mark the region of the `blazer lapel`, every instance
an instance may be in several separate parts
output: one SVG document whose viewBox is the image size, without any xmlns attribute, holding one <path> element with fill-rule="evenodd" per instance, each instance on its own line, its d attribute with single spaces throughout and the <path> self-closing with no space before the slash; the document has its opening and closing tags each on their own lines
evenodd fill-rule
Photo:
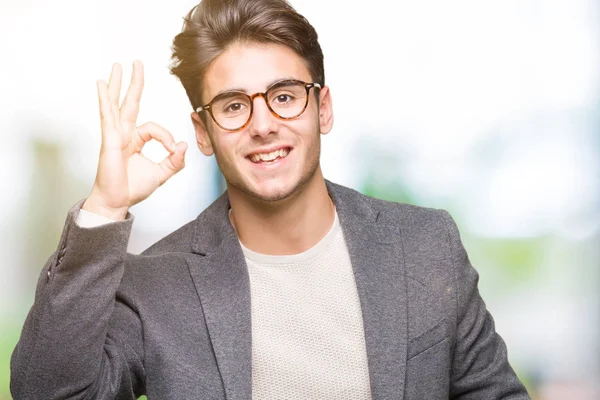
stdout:
<svg viewBox="0 0 600 400">
<path fill-rule="evenodd" d="M 377 222 L 378 213 L 354 192 L 327 182 L 328 188 L 331 196 L 334 200 L 350 256 L 361 305 L 372 393 L 374 399 L 402 399 L 404 395 L 408 332 L 407 291 L 403 252 L 398 228 Z"/>
<path fill-rule="evenodd" d="M 225 194 L 198 218 L 193 249 L 196 254 L 188 260 L 191 274 L 200 299 L 210 337 L 225 389 L 226 399 L 251 399 L 251 312 L 249 279 L 245 259 L 238 240 L 227 216 L 229 204 Z"/>
</svg>

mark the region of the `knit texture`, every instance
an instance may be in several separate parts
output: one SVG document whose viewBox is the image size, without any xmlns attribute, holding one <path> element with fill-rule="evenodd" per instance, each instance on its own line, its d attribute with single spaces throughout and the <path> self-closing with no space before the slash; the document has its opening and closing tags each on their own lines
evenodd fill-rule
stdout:
<svg viewBox="0 0 600 400">
<path fill-rule="evenodd" d="M 371 399 L 370 385 L 361 308 L 349 255 L 337 215 L 331 230 L 318 244 L 303 253 L 289 256 L 272 256 L 259 254 L 243 248 L 249 272 L 251 293 L 252 344 L 252 398 L 258 399 Z"/>
</svg>

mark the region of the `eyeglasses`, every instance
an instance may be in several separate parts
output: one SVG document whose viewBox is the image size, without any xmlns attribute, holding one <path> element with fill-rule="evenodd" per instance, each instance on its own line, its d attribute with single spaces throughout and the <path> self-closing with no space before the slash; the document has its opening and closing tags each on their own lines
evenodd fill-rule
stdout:
<svg viewBox="0 0 600 400">
<path fill-rule="evenodd" d="M 249 95 L 240 91 L 230 91 L 219 94 L 207 104 L 196 109 L 197 113 L 208 111 L 215 123 L 221 128 L 227 131 L 237 131 L 246 127 L 252 118 L 254 99 L 259 96 L 265 100 L 267 106 L 273 115 L 282 120 L 289 120 L 297 118 L 304 112 L 308 105 L 310 89 L 314 87 L 320 89 L 321 85 L 317 83 L 307 83 L 297 80 L 284 80 L 276 82 L 268 88 L 266 92 Z"/>
</svg>

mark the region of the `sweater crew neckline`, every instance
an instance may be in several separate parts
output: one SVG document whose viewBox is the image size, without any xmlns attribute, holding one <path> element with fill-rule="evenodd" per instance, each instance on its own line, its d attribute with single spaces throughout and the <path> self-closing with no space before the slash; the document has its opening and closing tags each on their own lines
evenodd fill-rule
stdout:
<svg viewBox="0 0 600 400">
<path fill-rule="evenodd" d="M 312 247 L 300 253 L 288 255 L 272 255 L 254 252 L 246 247 L 240 242 L 243 253 L 246 258 L 255 262 L 265 265 L 287 265 L 305 261 L 317 255 L 326 250 L 330 245 L 340 227 L 337 211 L 336 210 L 334 217 L 334 221 L 332 226 L 326 235 L 316 244 Z"/>
</svg>

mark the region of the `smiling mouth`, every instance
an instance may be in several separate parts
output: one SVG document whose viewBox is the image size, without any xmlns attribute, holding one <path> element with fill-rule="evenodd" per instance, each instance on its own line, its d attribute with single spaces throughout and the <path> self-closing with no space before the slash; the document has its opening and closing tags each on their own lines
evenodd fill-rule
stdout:
<svg viewBox="0 0 600 400">
<path fill-rule="evenodd" d="M 279 160 L 287 157 L 291 150 L 291 148 L 287 147 L 273 151 L 269 153 L 255 153 L 248 156 L 247 157 L 250 161 L 256 164 L 270 164 L 274 163 Z"/>
</svg>

